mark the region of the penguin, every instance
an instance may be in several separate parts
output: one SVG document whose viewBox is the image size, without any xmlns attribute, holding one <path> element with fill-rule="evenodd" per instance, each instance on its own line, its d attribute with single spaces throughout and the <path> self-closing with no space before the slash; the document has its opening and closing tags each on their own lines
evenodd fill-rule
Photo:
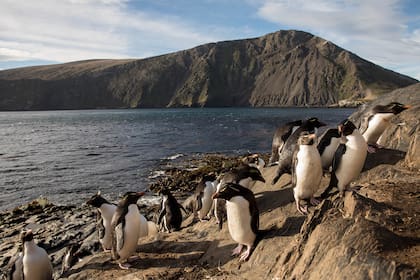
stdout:
<svg viewBox="0 0 420 280">
<path fill-rule="evenodd" d="M 213 178 L 208 178 L 206 175 L 199 184 L 200 185 L 196 188 L 198 189 L 197 196 L 197 204 L 196 202 L 197 207 L 197 211 L 198 217 L 200 221 L 204 220 L 208 220 L 210 217 L 208 216 L 210 212 L 213 205 L 213 201 L 212 196 L 216 191 L 216 187 Z"/>
<path fill-rule="evenodd" d="M 86 202 L 87 204 L 97 208 L 98 212 L 97 213 L 97 224 L 99 236 L 99 240 L 104 251 L 108 251 L 112 249 L 111 224 L 112 218 L 117 208 L 115 204 L 111 203 L 101 196 L 100 190 L 98 193 L 94 195 Z"/>
<path fill-rule="evenodd" d="M 327 130 L 320 136 L 317 148 L 321 157 L 322 166 L 323 170 L 328 171 L 332 163 L 333 158 L 336 150 L 339 146 L 341 137 L 339 133 L 337 128 L 331 128 Z"/>
<path fill-rule="evenodd" d="M 239 244 L 232 252 L 232 255 L 240 255 L 240 261 L 246 261 L 250 256 L 259 228 L 259 212 L 256 200 L 252 191 L 238 184 L 228 183 L 223 186 L 220 190 L 213 195 L 213 199 L 226 199 L 227 220 L 229 232 L 233 240 Z M 241 255 L 241 252 L 244 246 L 248 247 Z"/>
<path fill-rule="evenodd" d="M 350 190 L 349 185 L 352 181 L 358 177 L 361 172 L 364 165 L 367 154 L 367 144 L 364 138 L 354 124 L 350 120 L 346 119 L 338 125 L 338 130 L 341 136 L 341 142 L 335 153 L 332 164 L 332 168 L 331 177 L 329 185 L 323 193 L 322 192 L 321 198 L 327 197 L 329 192 L 333 187 L 337 187 L 342 195 L 346 190 Z"/>
<path fill-rule="evenodd" d="M 20 252 L 10 260 L 9 265 L 8 264 L 9 270 L 8 279 L 11 280 L 23 280 L 23 254 L 24 253 Z"/>
<path fill-rule="evenodd" d="M 51 262 L 47 253 L 44 249 L 35 244 L 33 237 L 33 233 L 30 229 L 21 233 L 21 237 L 23 245 L 23 255 L 22 259 L 23 273 L 23 279 L 33 279 L 48 280 L 53 279 L 53 270 Z"/>
<path fill-rule="evenodd" d="M 297 141 L 301 133 L 306 131 L 310 133 L 316 133 L 317 128 L 327 125 L 320 121 L 315 117 L 312 117 L 302 122 L 302 126 L 301 124 L 287 139 L 283 146 L 282 150 L 279 156 L 278 165 L 276 172 L 276 174 L 271 183 L 273 185 L 277 183 L 281 176 L 285 173 L 291 174 L 292 160 L 294 151 L 297 144 Z"/>
<path fill-rule="evenodd" d="M 272 150 L 271 155 L 268 162 L 269 166 L 276 164 L 279 159 L 279 154 L 281 153 L 283 146 L 287 139 L 292 133 L 302 125 L 302 120 L 296 120 L 294 121 L 288 122 L 285 124 L 277 128 L 274 134 L 272 142 Z"/>
<path fill-rule="evenodd" d="M 380 147 L 377 143 L 380 137 L 388 126 L 389 126 L 391 118 L 396 115 L 407 109 L 411 108 L 411 106 L 402 104 L 397 102 L 392 102 L 386 105 L 375 105 L 372 109 L 368 111 L 362 119 L 361 125 L 359 129 L 369 146 L 369 152 L 373 152 Z"/>
<path fill-rule="evenodd" d="M 307 205 L 304 208 L 300 203 L 301 200 L 309 200 L 312 205 L 316 205 L 320 203 L 314 197 L 314 195 L 318 189 L 323 174 L 321 158 L 316 146 L 316 135 L 303 132 L 299 138 L 293 157 L 292 180 L 293 191 L 297 209 L 302 214 L 308 214 Z"/>
<path fill-rule="evenodd" d="M 81 243 L 71 243 L 67 248 L 64 256 L 62 262 L 61 276 L 59 277 L 63 277 L 68 270 L 79 261 L 79 259 L 77 255 L 77 253 L 81 246 Z"/>
<path fill-rule="evenodd" d="M 256 168 L 261 172 L 265 166 L 265 161 L 257 154 L 251 154 L 253 155 L 249 155 L 243 158 L 242 159 L 242 163 L 243 163 L 251 167 L 255 167 Z"/>
<path fill-rule="evenodd" d="M 112 242 L 112 257 L 118 262 L 120 269 L 128 269 L 131 265 L 127 263 L 123 263 L 123 261 L 129 261 L 129 258 L 136 252 L 138 241 L 140 234 L 140 215 L 137 203 L 138 199 L 144 195 L 144 192 L 126 192 L 118 204 L 115 212 L 112 218 L 111 224 Z"/>
<path fill-rule="evenodd" d="M 229 183 L 233 183 L 238 184 L 246 188 L 250 189 L 252 182 L 256 181 L 260 181 L 265 183 L 265 179 L 263 177 L 261 173 L 257 168 L 246 165 L 241 166 L 223 174 L 219 177 L 217 186 L 215 191 L 219 191 L 225 184 Z M 223 222 L 225 215 L 226 208 L 225 205 L 225 201 L 220 199 L 215 199 L 214 213 L 220 230 L 223 226 Z"/>
<path fill-rule="evenodd" d="M 163 226 L 164 230 L 168 232 L 177 231 L 181 228 L 182 218 L 181 208 L 186 214 L 186 211 L 183 206 L 179 204 L 175 198 L 168 189 L 163 189 L 161 192 L 163 198 L 162 201 L 161 210 L 158 219 L 158 226 L 163 222 Z"/>
</svg>

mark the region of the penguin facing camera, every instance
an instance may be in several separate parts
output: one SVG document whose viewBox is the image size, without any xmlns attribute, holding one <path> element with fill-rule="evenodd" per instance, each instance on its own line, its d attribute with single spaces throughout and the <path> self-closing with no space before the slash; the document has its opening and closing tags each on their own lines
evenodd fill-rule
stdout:
<svg viewBox="0 0 420 280">
<path fill-rule="evenodd" d="M 272 185 L 276 184 L 282 175 L 286 173 L 291 174 L 292 163 L 293 155 L 295 148 L 297 144 L 297 141 L 302 132 L 316 133 L 317 128 L 327 125 L 320 121 L 316 117 L 312 117 L 302 122 L 302 123 L 287 139 L 283 146 L 281 153 L 279 155 L 278 166 L 276 172 L 276 174 L 271 183 Z"/>
<path fill-rule="evenodd" d="M 232 255 L 240 255 L 240 261 L 247 261 L 250 255 L 259 229 L 259 212 L 256 200 L 252 191 L 238 184 L 231 183 L 227 183 L 217 192 L 213 195 L 213 199 L 222 199 L 226 200 L 227 221 L 229 232 L 233 240 L 239 244 L 232 252 Z M 241 254 L 242 250 L 245 245 L 247 249 Z"/>
<path fill-rule="evenodd" d="M 319 201 L 314 198 L 314 195 L 318 189 L 321 181 L 323 172 L 322 169 L 321 158 L 316 147 L 316 135 L 303 132 L 298 139 L 297 145 L 293 157 L 292 180 L 293 191 L 297 209 L 301 214 L 308 214 L 307 205 L 304 207 L 300 204 L 301 200 L 308 200 L 313 205 L 319 204 Z"/>
<path fill-rule="evenodd" d="M 251 167 L 255 167 L 256 168 L 261 172 L 265 166 L 265 161 L 257 154 L 250 154 L 252 155 L 245 156 L 242 160 L 243 163 Z"/>
</svg>

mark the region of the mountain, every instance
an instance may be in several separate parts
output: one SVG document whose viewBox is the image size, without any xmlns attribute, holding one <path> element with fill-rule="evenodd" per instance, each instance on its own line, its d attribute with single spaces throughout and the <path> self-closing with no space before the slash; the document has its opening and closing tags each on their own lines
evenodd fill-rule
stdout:
<svg viewBox="0 0 420 280">
<path fill-rule="evenodd" d="M 414 79 L 383 68 L 359 57 L 321 38 L 305 32 L 292 30 L 275 32 L 258 38 L 210 43 L 187 50 L 145 59 L 109 60 L 92 60 L 53 65 L 20 68 L 0 71 L 0 110 L 34 110 L 57 109 L 168 107 L 199 107 L 244 106 L 266 107 L 283 106 L 326 106 L 335 104 L 342 100 L 374 99 L 383 93 L 419 82 Z"/>
</svg>

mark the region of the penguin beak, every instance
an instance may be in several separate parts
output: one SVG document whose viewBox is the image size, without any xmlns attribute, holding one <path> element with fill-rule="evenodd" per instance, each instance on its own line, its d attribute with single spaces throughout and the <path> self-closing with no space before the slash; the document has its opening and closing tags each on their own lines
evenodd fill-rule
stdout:
<svg viewBox="0 0 420 280">
<path fill-rule="evenodd" d="M 402 108 L 407 109 L 409 109 L 413 107 L 410 105 L 406 105 Z"/>
<path fill-rule="evenodd" d="M 310 139 L 315 139 L 316 138 L 316 134 L 311 134 L 307 137 Z"/>
<path fill-rule="evenodd" d="M 137 192 L 137 194 L 140 198 L 141 197 L 145 195 L 145 192 Z"/>
<path fill-rule="evenodd" d="M 343 125 L 342 124 L 338 126 L 338 131 L 340 135 L 342 134 L 343 130 Z"/>
</svg>

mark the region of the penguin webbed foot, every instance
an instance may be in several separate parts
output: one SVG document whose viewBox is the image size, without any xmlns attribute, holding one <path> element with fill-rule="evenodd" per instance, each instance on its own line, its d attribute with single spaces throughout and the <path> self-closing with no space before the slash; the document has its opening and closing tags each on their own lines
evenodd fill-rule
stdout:
<svg viewBox="0 0 420 280">
<path fill-rule="evenodd" d="M 299 205 L 297 208 L 297 209 L 301 214 L 306 215 L 308 214 L 308 207 L 307 205 L 303 206 Z"/>
<path fill-rule="evenodd" d="M 310 204 L 314 206 L 316 206 L 316 205 L 320 204 L 320 200 L 317 199 L 313 197 L 311 197 L 310 200 Z"/>
<path fill-rule="evenodd" d="M 252 247 L 253 246 L 248 246 L 247 244 L 247 248 L 246 251 L 241 254 L 240 261 L 247 261 L 251 253 Z"/>
<path fill-rule="evenodd" d="M 131 266 L 131 264 L 127 263 L 121 264 L 123 263 L 118 262 L 119 267 L 124 270 L 128 270 Z"/>
<path fill-rule="evenodd" d="M 231 255 L 233 256 L 238 255 L 240 254 L 243 248 L 243 245 L 242 244 L 238 244 L 238 246 L 233 250 Z"/>
</svg>

